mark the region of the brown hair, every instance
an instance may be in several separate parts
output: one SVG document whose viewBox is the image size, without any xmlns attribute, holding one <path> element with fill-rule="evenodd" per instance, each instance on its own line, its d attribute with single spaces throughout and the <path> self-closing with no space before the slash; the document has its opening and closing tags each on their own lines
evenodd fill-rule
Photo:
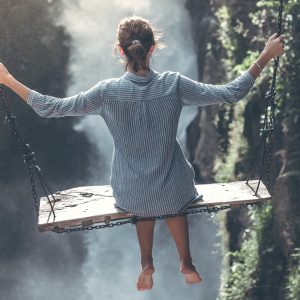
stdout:
<svg viewBox="0 0 300 300">
<path fill-rule="evenodd" d="M 147 20 L 140 17 L 133 16 L 133 17 L 126 18 L 121 21 L 118 26 L 117 35 L 117 43 L 115 47 L 115 52 L 117 47 L 117 46 L 121 46 L 125 54 L 124 67 L 124 71 L 130 66 L 133 70 L 137 72 L 142 69 L 149 69 L 149 66 L 147 64 L 147 55 L 152 45 L 154 45 L 158 48 L 164 47 L 164 45 L 160 43 L 160 38 L 162 37 L 162 33 L 154 28 L 154 26 Z"/>
</svg>

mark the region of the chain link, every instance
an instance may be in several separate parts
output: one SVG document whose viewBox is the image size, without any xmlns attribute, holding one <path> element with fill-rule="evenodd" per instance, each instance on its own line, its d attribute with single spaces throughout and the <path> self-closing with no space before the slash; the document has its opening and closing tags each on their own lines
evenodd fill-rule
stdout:
<svg viewBox="0 0 300 300">
<path fill-rule="evenodd" d="M 115 221 L 110 221 L 106 223 L 102 223 L 94 225 L 86 226 L 80 226 L 71 228 L 67 228 L 55 227 L 52 231 L 56 233 L 66 233 L 77 232 L 90 231 L 96 229 L 100 229 L 116 227 L 121 226 L 126 224 L 130 224 L 134 225 L 138 222 L 149 221 L 164 220 L 170 218 L 175 218 L 181 216 L 194 215 L 202 213 L 207 213 L 211 215 L 214 214 L 215 216 L 218 212 L 230 209 L 232 207 L 229 205 L 222 205 L 224 206 L 206 207 L 192 209 L 176 214 L 165 215 L 150 217 L 133 217 L 126 219 L 122 221 L 119 220 Z M 260 202 L 254 202 L 253 203 L 239 204 L 239 208 L 247 207 L 251 207 L 262 204 Z"/>
<path fill-rule="evenodd" d="M 256 170 L 260 163 L 259 179 L 257 185 L 255 193 L 256 197 L 257 196 L 260 184 L 263 179 L 264 175 L 266 176 L 266 186 L 271 195 L 271 174 L 272 152 L 272 134 L 275 129 L 276 123 L 276 117 L 275 113 L 276 105 L 275 101 L 276 93 L 276 82 L 277 74 L 279 63 L 279 56 L 274 59 L 272 80 L 270 89 L 266 92 L 265 96 L 265 100 L 266 104 L 265 106 L 263 126 L 260 130 L 260 144 L 257 158 L 248 175 L 246 182 L 249 186 L 249 181 L 253 174 Z M 284 0 L 279 0 L 279 6 L 277 24 L 277 36 L 280 36 L 282 32 L 282 17 L 284 2 Z M 263 169 L 266 167 L 266 170 Z"/>
<path fill-rule="evenodd" d="M 39 214 L 39 205 L 38 196 L 36 191 L 35 182 L 33 177 L 33 173 L 31 172 L 29 172 L 30 182 L 32 190 L 32 192 L 34 203 L 35 210 L 37 217 Z"/>
<path fill-rule="evenodd" d="M 54 201 L 52 205 L 48 195 L 54 200 L 54 197 L 45 180 L 42 176 L 41 171 L 39 167 L 36 162 L 35 154 L 32 150 L 29 144 L 25 143 L 24 139 L 18 131 L 16 117 L 11 115 L 8 105 L 5 93 L 2 85 L 0 83 L 0 95 L 1 101 L 4 107 L 5 115 L 4 119 L 4 123 L 9 125 L 13 134 L 16 138 L 17 142 L 18 143 L 22 153 L 24 163 L 28 169 L 29 173 L 29 178 L 32 191 L 32 196 L 33 196 L 35 211 L 38 218 L 39 212 L 39 201 L 38 196 L 36 191 L 36 187 L 34 179 L 34 174 L 37 174 L 40 183 L 46 195 L 52 211 L 53 215 L 55 215 L 53 204 L 56 202 Z"/>
</svg>

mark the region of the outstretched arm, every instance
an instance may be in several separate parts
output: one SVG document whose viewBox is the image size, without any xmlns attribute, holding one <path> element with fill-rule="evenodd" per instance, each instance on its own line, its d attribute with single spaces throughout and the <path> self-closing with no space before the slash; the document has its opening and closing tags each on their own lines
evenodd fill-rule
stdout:
<svg viewBox="0 0 300 300">
<path fill-rule="evenodd" d="M 21 83 L 12 76 L 1 62 L 0 65 L 0 84 L 4 84 L 5 85 L 15 92 L 17 94 L 26 102 L 29 95 L 30 89 Z"/>
<path fill-rule="evenodd" d="M 270 60 L 282 54 L 284 50 L 284 36 L 282 35 L 278 37 L 276 33 L 270 37 L 266 43 L 265 47 L 256 61 L 248 70 L 254 79 L 256 79 L 267 64 Z"/>
<path fill-rule="evenodd" d="M 100 115 L 102 110 L 102 82 L 99 82 L 87 91 L 78 94 L 70 97 L 62 98 L 55 97 L 41 94 L 25 86 L 14 78 L 7 70 L 4 65 L 0 63 L 0 83 L 5 85 L 16 93 L 33 108 L 36 113 L 40 116 L 49 118 L 54 117 L 76 116 L 91 115 Z"/>
<path fill-rule="evenodd" d="M 283 36 L 277 37 L 275 34 L 269 38 L 264 49 L 255 63 L 245 72 L 234 80 L 226 84 L 222 85 L 205 84 L 197 81 L 192 80 L 184 76 L 180 75 L 179 80 L 178 89 L 179 95 L 182 105 L 199 105 L 197 106 L 215 104 L 227 102 L 228 103 L 235 103 L 242 99 L 249 91 L 253 85 L 255 80 L 269 61 L 283 53 Z"/>
</svg>

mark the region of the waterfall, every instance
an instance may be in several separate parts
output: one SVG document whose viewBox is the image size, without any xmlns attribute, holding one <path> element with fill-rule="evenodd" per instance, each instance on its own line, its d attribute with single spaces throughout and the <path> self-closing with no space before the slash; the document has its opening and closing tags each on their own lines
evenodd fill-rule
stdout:
<svg viewBox="0 0 300 300">
<path fill-rule="evenodd" d="M 215 299 L 219 285 L 220 259 L 217 248 L 215 244 L 218 240 L 216 236 L 216 225 L 204 215 L 190 218 L 190 227 L 191 249 L 194 261 L 204 279 L 203 284 L 196 286 L 187 286 L 179 272 L 178 254 L 163 222 L 157 222 L 155 231 L 154 244 L 154 262 L 156 269 L 154 276 L 154 287 L 152 291 L 145 293 L 137 293 L 135 283 L 140 270 L 139 249 L 134 226 L 125 226 L 108 230 L 90 232 L 86 234 L 86 242 L 88 246 L 88 256 L 83 266 L 84 279 L 87 292 L 92 299 L 108 296 L 112 299 L 207 299 Z M 121 76 L 124 72 L 117 56 L 112 56 L 118 22 L 124 17 L 135 15 L 147 18 L 159 28 L 164 31 L 164 42 L 168 47 L 161 50 L 155 50 L 152 60 L 152 68 L 160 73 L 167 70 L 178 71 L 193 79 L 197 79 L 197 70 L 196 55 L 194 51 L 189 18 L 183 2 L 179 0 L 169 0 L 157 2 L 146 0 L 142 1 L 134 0 L 127 1 L 115 0 L 108 1 L 86 0 L 69 1 L 65 0 L 62 16 L 58 22 L 65 26 L 73 41 L 72 54 L 70 73 L 73 79 L 68 91 L 68 95 L 72 95 L 89 88 L 100 80 Z M 91 185 L 109 184 L 110 166 L 113 144 L 110 134 L 102 118 L 98 116 L 89 116 L 84 118 L 76 125 L 75 129 L 84 132 L 95 145 L 100 153 L 102 170 L 97 169 L 98 163 L 91 167 L 93 175 L 89 180 Z M 185 151 L 185 128 L 197 112 L 197 107 L 184 107 L 180 119 L 177 136 Z"/>
</svg>

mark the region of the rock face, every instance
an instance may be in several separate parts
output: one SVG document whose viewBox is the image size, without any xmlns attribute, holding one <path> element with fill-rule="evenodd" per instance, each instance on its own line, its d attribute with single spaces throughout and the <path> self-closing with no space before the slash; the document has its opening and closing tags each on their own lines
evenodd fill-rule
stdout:
<svg viewBox="0 0 300 300">
<path fill-rule="evenodd" d="M 195 43 L 195 47 L 197 55 L 199 81 L 214 83 L 219 82 L 224 76 L 224 68 L 218 61 L 222 54 L 222 48 L 215 34 L 217 24 L 209 1 L 199 1 L 191 0 L 186 2 L 186 7 L 191 16 L 192 29 L 192 33 Z M 197 182 L 211 182 L 213 179 L 213 167 L 215 158 L 218 151 L 218 138 L 216 128 L 213 122 L 218 112 L 218 106 L 214 105 L 206 107 L 199 108 L 199 112 L 191 124 L 187 127 L 187 148 L 190 153 L 190 160 L 195 168 L 196 178 Z M 208 46 L 212 44 L 219 45 L 220 51 L 210 51 Z"/>
<path fill-rule="evenodd" d="M 0 151 L 0 218 L 1 222 L 0 233 L 1 237 L 0 246 L 1 250 L 0 261 L 0 299 L 37 299 L 42 297 L 46 299 L 87 299 L 80 273 L 86 253 L 86 247 L 82 236 L 66 236 L 42 235 L 37 232 L 37 219 L 34 213 L 30 184 L 28 178 L 28 173 L 22 161 L 22 157 L 17 143 L 8 126 L 3 126 L 2 104 L 1 102 Z M 43 1 L 29 0 L 25 2 L 1 0 L 0 18 L 5 21 L 1 22 L 0 31 L 1 41 L 0 54 L 1 60 L 12 74 L 21 82 L 41 93 L 63 97 L 66 91 L 70 77 L 68 70 L 70 55 L 70 38 L 62 26 L 56 26 L 53 16 L 58 15 L 61 10 L 60 3 L 56 1 Z M 17 117 L 17 125 L 26 142 L 30 143 L 48 184 L 58 190 L 74 185 L 86 185 L 85 179 L 90 173 L 88 169 L 90 163 L 88 152 L 97 153 L 86 137 L 73 129 L 75 120 L 67 119 L 62 120 L 48 119 L 43 119 L 36 115 L 31 108 L 12 92 L 6 89 L 9 106 L 13 115 Z M 37 184 L 38 197 L 44 193 Z M 86 149 L 84 154 L 82 148 Z"/>
<path fill-rule="evenodd" d="M 257 267 L 251 275 L 257 284 L 249 284 L 243 295 L 243 299 L 292 299 L 287 292 L 287 279 L 292 273 L 291 269 L 296 263 L 291 258 L 300 243 L 300 136 L 299 132 L 300 114 L 300 77 L 299 73 L 300 63 L 300 22 L 299 18 L 300 4 L 296 2 L 286 8 L 284 16 L 288 22 L 283 24 L 289 50 L 281 60 L 277 83 L 277 126 L 272 138 L 272 148 L 271 189 L 273 193 L 272 209 L 268 224 L 260 231 L 263 239 L 259 240 Z M 186 7 L 190 12 L 198 59 L 199 81 L 214 83 L 226 82 L 231 79 L 232 73 L 228 67 L 243 63 L 244 69 L 254 61 L 256 56 L 250 57 L 246 52 L 264 49 L 265 37 L 276 31 L 276 17 L 279 3 L 271 2 L 264 6 L 257 6 L 257 1 L 206 1 L 186 0 Z M 194 167 L 199 182 L 209 182 L 217 179 L 228 180 L 245 179 L 257 154 L 259 142 L 260 117 L 264 109 L 264 95 L 268 88 L 271 71 L 260 78 L 244 104 L 239 104 L 233 107 L 223 106 L 200 107 L 196 116 L 187 129 L 187 146 L 190 152 L 190 159 Z M 249 231 L 254 230 L 247 210 L 229 211 L 224 222 L 228 236 L 226 251 L 237 253 L 240 251 Z M 224 292 L 220 299 L 238 299 Z M 236 130 L 239 126 L 241 135 L 237 137 Z M 245 144 L 241 147 L 233 147 L 238 143 Z M 235 263 L 234 259 L 228 262 L 229 266 Z M 220 169 L 224 170 L 220 178 Z M 225 280 L 222 285 L 229 283 Z M 233 272 L 226 269 L 224 272 Z"/>
</svg>

